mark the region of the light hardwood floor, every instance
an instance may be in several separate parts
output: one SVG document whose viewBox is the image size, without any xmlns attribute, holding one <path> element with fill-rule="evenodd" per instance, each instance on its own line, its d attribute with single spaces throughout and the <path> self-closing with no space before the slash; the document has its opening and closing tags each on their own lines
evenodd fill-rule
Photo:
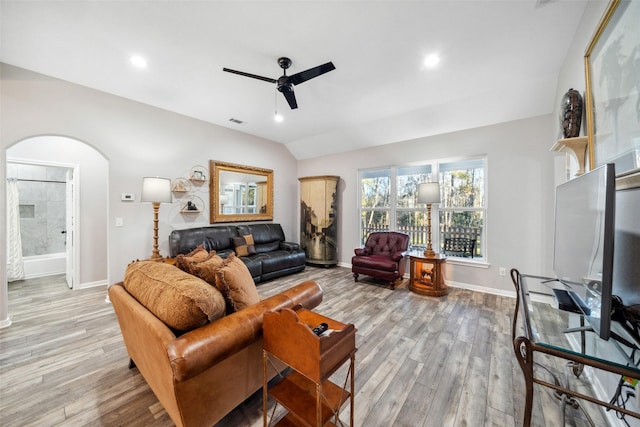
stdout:
<svg viewBox="0 0 640 427">
<path fill-rule="evenodd" d="M 513 354 L 509 330 L 515 301 L 510 298 L 452 288 L 448 296 L 440 298 L 419 296 L 402 287 L 392 291 L 366 276 L 355 284 L 349 269 L 338 267 L 329 269 L 308 267 L 304 272 L 258 285 L 259 293 L 265 298 L 306 279 L 315 280 L 324 288 L 324 301 L 315 309 L 320 313 L 357 327 L 355 420 L 357 426 L 426 426 L 521 426 L 524 396 L 522 374 Z M 91 425 L 114 426 L 168 426 L 174 425 L 137 370 L 128 370 L 128 359 L 112 307 L 105 301 L 106 287 L 70 291 L 61 276 L 9 283 L 9 308 L 13 325 L 0 331 L 0 426 L 70 426 Z M 216 426 L 262 426 L 261 392 L 257 392 Z M 549 391 L 536 388 L 534 426 L 561 426 L 561 409 Z M 578 411 L 568 408 L 567 425 L 586 426 Z M 590 412 L 598 426 L 608 426 L 597 409 Z M 341 419 L 348 420 L 348 405 Z"/>
</svg>

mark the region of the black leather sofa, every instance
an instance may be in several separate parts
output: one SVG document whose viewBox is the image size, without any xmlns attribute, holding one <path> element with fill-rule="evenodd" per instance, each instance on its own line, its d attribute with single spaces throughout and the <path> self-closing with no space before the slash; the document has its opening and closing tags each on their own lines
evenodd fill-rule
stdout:
<svg viewBox="0 0 640 427">
<path fill-rule="evenodd" d="M 280 224 L 252 224 L 211 226 L 172 231 L 169 237 L 170 257 L 175 257 L 179 254 L 187 254 L 201 244 L 208 250 L 214 250 L 224 259 L 235 249 L 233 238 L 252 234 L 255 244 L 256 254 L 239 257 L 247 266 L 256 284 L 257 283 L 304 270 L 305 266 L 306 255 L 297 243 L 286 242 L 283 230 Z"/>
</svg>

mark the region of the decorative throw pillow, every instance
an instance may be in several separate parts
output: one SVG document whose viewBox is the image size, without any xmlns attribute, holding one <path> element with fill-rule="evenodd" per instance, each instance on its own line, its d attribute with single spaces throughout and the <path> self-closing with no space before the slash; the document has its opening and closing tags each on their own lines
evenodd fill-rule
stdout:
<svg viewBox="0 0 640 427">
<path fill-rule="evenodd" d="M 198 277 L 204 280 L 211 285 L 216 286 L 215 278 L 215 274 L 218 268 L 222 266 L 224 262 L 223 258 L 217 255 L 213 252 L 207 260 L 199 262 L 195 262 L 188 265 L 188 270 L 184 270 L 189 273 Z"/>
<path fill-rule="evenodd" d="M 202 244 L 201 244 L 188 254 L 180 254 L 176 256 L 176 261 L 175 265 L 182 270 L 188 272 L 188 265 L 195 262 L 201 262 L 206 260 L 210 257 L 210 253 L 206 250 Z"/>
<path fill-rule="evenodd" d="M 234 237 L 233 240 L 235 251 L 237 256 L 247 256 L 251 254 L 256 254 L 255 244 L 253 237 L 250 233 L 249 235 L 245 235 L 240 237 Z"/>
<path fill-rule="evenodd" d="M 200 279 L 168 264 L 151 261 L 141 261 L 130 264 L 127 268 L 124 279 L 124 287 L 131 295 L 163 322 L 172 329 L 183 332 L 195 329 L 224 316 L 226 310 L 224 297 L 218 290 Z"/>
<path fill-rule="evenodd" d="M 227 303 L 227 314 L 232 313 L 259 302 L 260 300 L 254 281 L 245 263 L 232 253 L 229 257 L 225 259 L 223 264 L 216 272 L 216 286 L 224 297 Z"/>
</svg>

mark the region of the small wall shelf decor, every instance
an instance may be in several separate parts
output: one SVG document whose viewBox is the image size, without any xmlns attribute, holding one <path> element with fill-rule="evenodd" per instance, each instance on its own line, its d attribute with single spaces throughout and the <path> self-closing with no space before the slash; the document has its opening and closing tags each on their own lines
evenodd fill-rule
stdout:
<svg viewBox="0 0 640 427">
<path fill-rule="evenodd" d="M 186 193 L 190 192 L 192 187 L 191 183 L 188 179 L 181 177 L 174 179 L 172 183 L 172 192 L 177 193 Z"/>
<path fill-rule="evenodd" d="M 578 164 L 578 170 L 574 176 L 579 176 L 585 173 L 586 156 L 588 145 L 588 136 L 581 136 L 583 137 L 564 138 L 557 141 L 552 147 L 550 151 L 557 152 L 563 152 L 571 154 L 574 156 Z"/>
<path fill-rule="evenodd" d="M 195 184 L 199 185 L 205 183 L 207 180 L 207 169 L 205 166 L 197 165 L 192 167 L 189 174 L 189 180 Z"/>
<path fill-rule="evenodd" d="M 202 212 L 204 209 L 204 202 L 199 196 L 192 195 L 187 198 L 180 203 L 182 203 L 180 212 L 185 213 L 194 214 Z"/>
</svg>

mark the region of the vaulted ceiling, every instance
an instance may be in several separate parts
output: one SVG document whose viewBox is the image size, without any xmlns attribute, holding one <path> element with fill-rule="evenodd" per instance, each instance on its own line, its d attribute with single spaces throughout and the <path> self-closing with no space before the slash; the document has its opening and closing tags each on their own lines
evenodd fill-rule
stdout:
<svg viewBox="0 0 640 427">
<path fill-rule="evenodd" d="M 588 0 L 523 0 L 310 1 L 1 1 L 1 61 L 6 63 L 285 144 L 296 158 L 302 159 L 551 113 L 554 108 L 557 76 Z M 294 87 L 299 109 L 291 110 L 274 84 L 221 71 L 226 67 L 276 79 L 283 73 L 276 60 L 283 55 L 293 60 L 289 75 L 332 60 L 335 70 Z M 437 52 L 442 60 L 435 68 L 427 68 L 422 62 L 427 55 Z M 129 61 L 134 54 L 146 58 L 147 68 L 137 70 Z M 275 109 L 285 117 L 281 124 L 274 121 Z"/>
</svg>

